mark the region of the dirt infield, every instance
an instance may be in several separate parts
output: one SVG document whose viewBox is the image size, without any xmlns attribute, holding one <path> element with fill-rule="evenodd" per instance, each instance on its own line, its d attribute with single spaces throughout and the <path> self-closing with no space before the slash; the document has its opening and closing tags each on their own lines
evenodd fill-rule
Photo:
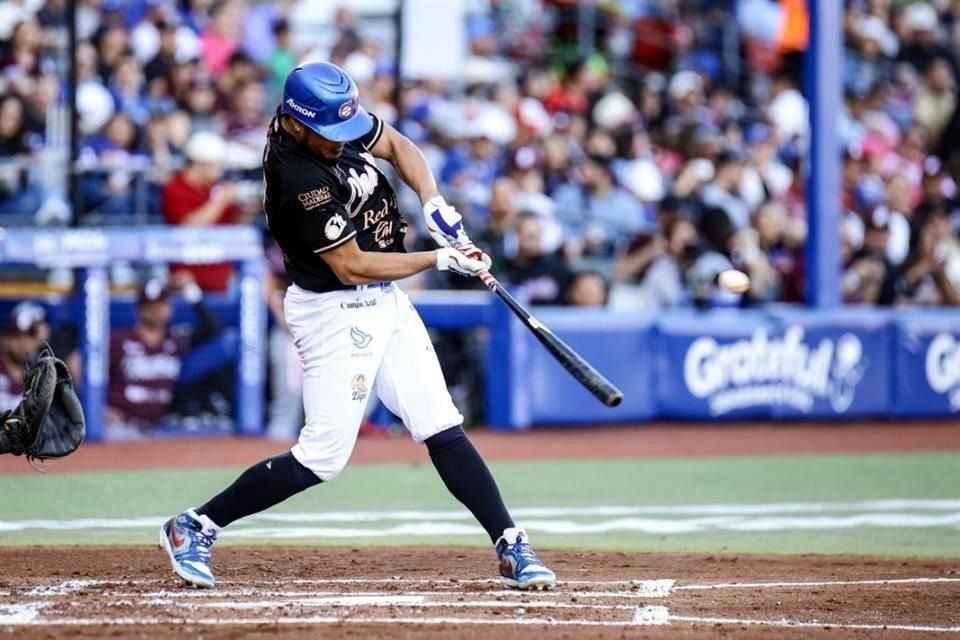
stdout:
<svg viewBox="0 0 960 640">
<path fill-rule="evenodd" d="M 611 428 L 541 429 L 525 433 L 500 433 L 481 430 L 471 431 L 471 437 L 487 460 L 496 461 L 569 459 L 612 459 L 658 457 L 700 457 L 770 455 L 848 454 L 960 450 L 960 424 L 953 422 L 911 423 L 818 424 L 800 423 L 708 424 L 667 424 Z M 45 468 L 52 473 L 183 468 L 242 467 L 288 448 L 290 443 L 251 438 L 221 438 L 217 439 L 186 439 L 86 444 L 69 458 L 49 462 Z M 351 464 L 402 463 L 427 462 L 426 450 L 406 437 L 361 438 L 351 459 Z M 33 469 L 20 458 L 1 456 L 0 474 L 32 473 Z"/>
<path fill-rule="evenodd" d="M 552 592 L 521 593 L 503 589 L 491 577 L 496 565 L 492 552 L 472 549 L 228 548 L 218 550 L 214 564 L 221 584 L 212 592 L 185 588 L 170 572 L 164 555 L 152 548 L 0 548 L 0 632 L 21 638 L 107 637 L 302 638 L 511 638 L 515 637 L 586 638 L 927 638 L 960 636 L 960 576 L 955 562 L 819 556 L 727 557 L 655 554 L 544 552 L 563 582 Z"/>
</svg>

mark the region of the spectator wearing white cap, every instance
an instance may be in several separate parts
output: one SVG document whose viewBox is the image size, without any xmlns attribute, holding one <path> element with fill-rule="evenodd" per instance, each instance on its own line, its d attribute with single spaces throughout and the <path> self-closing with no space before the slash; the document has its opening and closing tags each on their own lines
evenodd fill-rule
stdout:
<svg viewBox="0 0 960 640">
<path fill-rule="evenodd" d="M 167 222 L 174 225 L 191 226 L 207 226 L 233 224 L 240 221 L 241 211 L 237 203 L 240 194 L 237 184 L 221 181 L 226 154 L 226 143 L 219 135 L 208 132 L 197 132 L 192 135 L 186 146 L 187 165 L 168 182 L 163 191 L 163 210 Z M 186 271 L 191 273 L 199 286 L 206 291 L 224 291 L 228 289 L 233 275 L 232 264 L 187 267 L 177 264 L 173 272 Z"/>
<path fill-rule="evenodd" d="M 907 63 L 915 68 L 922 74 L 926 74 L 929 67 L 936 58 L 943 58 L 949 61 L 955 78 L 958 72 L 957 60 L 953 51 L 938 40 L 938 28 L 940 19 L 934 6 L 928 2 L 915 2 L 906 7 L 904 14 L 904 28 L 906 32 L 898 57 L 898 61 Z"/>
<path fill-rule="evenodd" d="M 98 62 L 98 56 L 96 48 L 88 42 L 83 42 L 78 45 L 76 52 L 76 59 L 78 80 L 77 93 L 77 103 L 80 119 L 79 125 L 81 132 L 86 135 L 94 134 L 105 125 L 114 113 L 115 109 L 114 99 L 97 74 Z"/>
<path fill-rule="evenodd" d="M 23 390 L 23 381 L 27 363 L 37 352 L 43 343 L 49 338 L 50 332 L 44 308 L 35 303 L 27 301 L 17 304 L 11 311 L 8 322 L 0 336 L 0 411 L 12 409 L 19 403 Z"/>
<path fill-rule="evenodd" d="M 884 283 L 887 279 L 888 275 L 894 268 L 887 257 L 890 238 L 890 212 L 885 206 L 879 205 L 863 217 L 863 237 L 862 246 L 852 253 L 844 268 L 840 283 L 844 301 L 848 303 L 861 303 L 876 304 L 880 299 Z"/>
<path fill-rule="evenodd" d="M 848 48 L 846 52 L 844 76 L 846 87 L 859 95 L 866 95 L 875 85 L 891 82 L 894 72 L 891 58 L 896 54 L 897 48 L 896 38 L 881 18 L 872 15 L 864 17 L 858 22 L 854 33 L 856 49 Z"/>
<path fill-rule="evenodd" d="M 516 136 L 516 125 L 512 118 L 499 107 L 488 102 L 472 103 L 460 113 L 468 118 L 459 122 L 459 135 L 465 142 L 454 147 L 447 153 L 439 176 L 442 183 L 454 189 L 464 200 L 477 207 L 485 207 L 489 199 L 489 191 L 493 183 L 503 172 L 504 155 L 501 146 L 510 142 Z"/>
</svg>

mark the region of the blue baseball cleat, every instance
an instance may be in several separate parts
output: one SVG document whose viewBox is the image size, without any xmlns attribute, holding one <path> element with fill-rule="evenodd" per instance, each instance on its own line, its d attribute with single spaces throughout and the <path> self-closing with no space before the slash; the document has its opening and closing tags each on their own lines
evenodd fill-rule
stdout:
<svg viewBox="0 0 960 640">
<path fill-rule="evenodd" d="M 523 590 L 532 589 L 546 590 L 553 588 L 556 584 L 556 577 L 553 571 L 547 568 L 537 556 L 530 545 L 528 537 L 524 529 L 512 528 L 504 531 L 503 536 L 496 542 L 496 549 L 500 562 L 501 583 L 506 586 Z"/>
<path fill-rule="evenodd" d="M 165 522 L 160 529 L 159 539 L 160 547 L 168 554 L 174 572 L 188 583 L 196 587 L 211 588 L 215 587 L 215 579 L 210 568 L 211 548 L 218 535 L 218 529 L 208 517 L 196 514 L 193 510 L 189 510 Z"/>
</svg>

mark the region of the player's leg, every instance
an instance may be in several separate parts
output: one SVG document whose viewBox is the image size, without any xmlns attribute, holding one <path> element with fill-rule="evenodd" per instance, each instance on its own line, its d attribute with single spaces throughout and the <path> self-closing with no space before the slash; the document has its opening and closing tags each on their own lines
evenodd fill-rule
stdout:
<svg viewBox="0 0 960 640">
<path fill-rule="evenodd" d="M 271 376 L 271 397 L 267 412 L 267 437 L 280 440 L 290 440 L 298 435 L 299 427 L 303 424 L 301 396 L 302 398 L 303 371 L 293 338 L 285 327 L 275 326 L 270 331 L 268 341 L 269 364 Z"/>
<path fill-rule="evenodd" d="M 387 346 L 376 381 L 375 390 L 386 406 L 401 418 L 415 440 L 426 445 L 432 462 L 448 490 L 475 516 L 494 544 L 501 562 L 500 569 L 503 582 L 509 586 L 521 588 L 549 588 L 555 584 L 556 577 L 537 557 L 530 546 L 526 533 L 516 527 L 505 505 L 496 482 L 485 463 L 462 428 L 463 419 L 450 398 L 432 343 L 420 318 L 403 292 L 397 290 L 400 311 L 395 332 Z"/>
<path fill-rule="evenodd" d="M 291 451 L 262 461 L 248 468 L 228 487 L 201 506 L 184 512 L 166 522 L 160 530 L 160 545 L 168 554 L 175 572 L 187 581 L 197 586 L 212 587 L 215 583 L 210 567 L 210 549 L 222 528 L 241 518 L 264 510 L 316 484 L 333 479 L 345 466 L 352 452 L 367 401 L 369 383 L 375 376 L 387 339 L 383 311 L 374 306 L 351 312 L 341 311 L 339 294 L 289 294 L 285 306 L 288 322 L 304 364 L 304 404 L 306 420 L 298 441 Z M 361 349 L 351 337 L 351 331 L 361 323 L 369 340 Z"/>
</svg>

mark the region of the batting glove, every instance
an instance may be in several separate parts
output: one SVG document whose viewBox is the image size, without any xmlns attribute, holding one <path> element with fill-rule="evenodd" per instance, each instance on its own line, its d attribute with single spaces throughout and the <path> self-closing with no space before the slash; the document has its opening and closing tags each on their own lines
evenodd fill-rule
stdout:
<svg viewBox="0 0 960 640">
<path fill-rule="evenodd" d="M 476 260 L 465 255 L 456 249 L 447 247 L 437 250 L 437 269 L 441 271 L 450 271 L 465 276 L 477 276 L 486 272 L 487 268 L 486 264 L 481 260 Z"/>
<path fill-rule="evenodd" d="M 430 199 L 423 207 L 427 230 L 440 247 L 450 247 L 460 239 L 461 234 L 465 236 L 462 217 L 456 209 L 448 204 L 443 197 L 438 195 Z"/>
<path fill-rule="evenodd" d="M 447 204 L 443 196 L 436 196 L 426 203 L 423 208 L 427 230 L 440 247 L 453 247 L 469 258 L 483 262 L 488 271 L 492 264 L 492 260 L 471 241 L 463 227 L 462 217 L 455 208 Z"/>
<path fill-rule="evenodd" d="M 485 270 L 489 271 L 492 265 L 492 261 L 490 257 L 482 251 L 463 233 L 461 239 L 454 243 L 454 247 L 461 253 L 470 259 L 482 262 L 485 266 Z"/>
</svg>

